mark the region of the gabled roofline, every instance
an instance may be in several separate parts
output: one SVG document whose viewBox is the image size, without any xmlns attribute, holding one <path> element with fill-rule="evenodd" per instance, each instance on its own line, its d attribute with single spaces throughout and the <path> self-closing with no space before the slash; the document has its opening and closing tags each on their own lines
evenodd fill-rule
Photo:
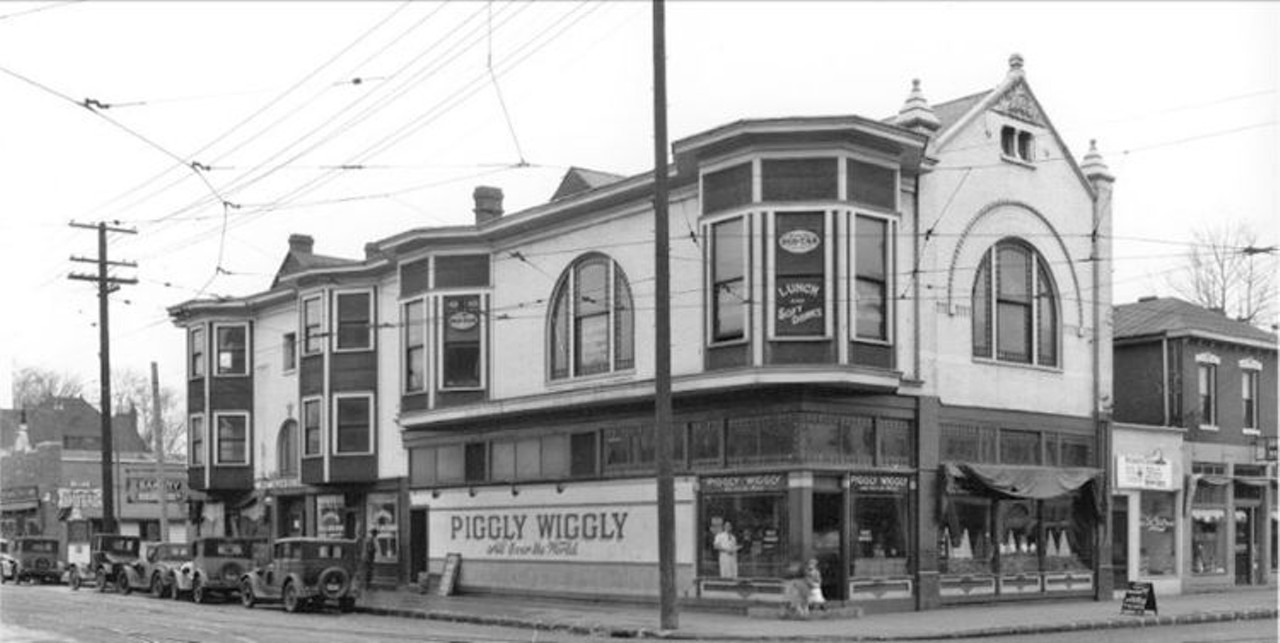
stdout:
<svg viewBox="0 0 1280 643">
<path fill-rule="evenodd" d="M 939 155 L 958 133 L 966 128 L 976 120 L 978 116 L 991 108 L 1002 96 L 1021 84 L 1034 101 L 1045 121 L 1045 126 L 1063 151 L 1064 158 L 1092 199 L 1096 199 L 1097 194 L 1092 184 L 1087 178 L 1073 155 L 1053 124 L 1048 114 L 1035 94 L 1022 71 L 1018 69 L 1010 72 L 1003 81 L 993 89 L 950 127 L 937 136 L 929 145 L 929 154 L 935 156 Z M 958 100 L 974 96 L 971 94 Z"/>
</svg>

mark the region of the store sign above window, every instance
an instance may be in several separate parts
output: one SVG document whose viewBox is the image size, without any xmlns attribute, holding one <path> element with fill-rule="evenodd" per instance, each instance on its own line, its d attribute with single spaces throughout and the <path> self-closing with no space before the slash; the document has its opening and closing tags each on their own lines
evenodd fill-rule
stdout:
<svg viewBox="0 0 1280 643">
<path fill-rule="evenodd" d="M 1170 491 L 1175 489 L 1172 463 L 1167 461 L 1161 456 L 1152 457 L 1124 455 L 1120 453 L 1117 457 L 1116 470 L 1116 488 L 1160 490 Z"/>
<path fill-rule="evenodd" d="M 866 493 L 874 492 L 889 493 L 905 493 L 909 487 L 909 480 L 907 476 L 896 475 L 852 474 L 849 478 L 849 486 L 852 491 Z"/>
<path fill-rule="evenodd" d="M 700 480 L 700 490 L 705 493 L 728 493 L 751 492 L 783 490 L 787 488 L 787 478 L 784 473 L 749 475 L 741 476 L 705 477 Z"/>
</svg>

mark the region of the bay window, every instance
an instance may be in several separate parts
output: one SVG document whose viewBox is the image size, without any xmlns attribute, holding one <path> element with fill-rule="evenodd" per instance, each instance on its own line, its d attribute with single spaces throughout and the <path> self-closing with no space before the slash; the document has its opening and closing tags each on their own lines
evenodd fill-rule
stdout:
<svg viewBox="0 0 1280 643">
<path fill-rule="evenodd" d="M 247 325 L 215 325 L 215 353 L 217 357 L 216 374 L 220 376 L 233 375 L 246 375 L 248 371 L 247 356 L 247 343 L 248 329 Z"/>
<path fill-rule="evenodd" d="M 334 445 L 334 453 L 338 455 L 365 454 L 372 453 L 372 396 L 368 394 L 335 396 L 334 423 L 335 440 Z"/>
<path fill-rule="evenodd" d="M 829 335 L 827 271 L 830 265 L 826 229 L 826 213 L 818 211 L 778 213 L 773 216 L 773 312 L 771 323 L 774 337 L 792 339 L 823 338 Z"/>
<path fill-rule="evenodd" d="M 193 327 L 189 333 L 189 362 L 190 368 L 189 377 L 193 378 L 205 376 L 205 335 L 203 327 Z"/>
<path fill-rule="evenodd" d="M 190 433 L 189 461 L 192 466 L 203 466 L 205 462 L 205 419 L 203 415 L 192 415 L 189 420 Z"/>
<path fill-rule="evenodd" d="M 855 337 L 862 340 L 889 341 L 888 223 L 884 220 L 858 215 L 855 222 L 855 310 L 854 320 Z"/>
<path fill-rule="evenodd" d="M 362 292 L 339 292 L 335 294 L 335 351 L 351 350 L 369 350 L 373 345 L 373 329 L 372 294 L 366 290 Z"/>
<path fill-rule="evenodd" d="M 426 388 L 426 346 L 425 301 L 419 300 L 404 304 L 402 317 L 404 341 L 403 388 L 406 393 L 424 392 Z"/>
<path fill-rule="evenodd" d="M 482 387 L 483 377 L 484 319 L 481 294 L 443 296 L 440 300 L 442 311 L 440 318 L 443 324 L 441 336 L 442 345 L 440 353 L 441 389 L 473 389 Z"/>
<path fill-rule="evenodd" d="M 735 341 L 745 338 L 748 296 L 746 275 L 747 237 L 744 216 L 711 225 L 712 272 L 711 276 L 712 292 L 711 302 L 712 310 L 711 336 L 713 342 Z"/>
<path fill-rule="evenodd" d="M 321 352 L 323 347 L 322 340 L 324 333 L 323 298 L 317 296 L 304 299 L 302 309 L 303 343 L 303 355 L 309 355 Z"/>
<path fill-rule="evenodd" d="M 243 413 L 215 413 L 216 465 L 243 465 L 248 464 L 248 415 Z"/>
<path fill-rule="evenodd" d="M 322 443 L 321 439 L 323 426 L 322 404 L 320 399 L 307 399 L 302 402 L 303 418 L 303 457 L 322 455 Z"/>
</svg>

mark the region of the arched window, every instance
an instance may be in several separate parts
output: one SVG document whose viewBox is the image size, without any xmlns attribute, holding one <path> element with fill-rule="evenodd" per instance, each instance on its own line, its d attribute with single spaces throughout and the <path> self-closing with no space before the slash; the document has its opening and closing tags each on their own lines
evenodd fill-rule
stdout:
<svg viewBox="0 0 1280 643">
<path fill-rule="evenodd" d="M 276 447 L 277 465 L 277 472 L 280 477 L 297 475 L 298 449 L 298 425 L 295 420 L 289 419 L 284 422 L 279 430 Z"/>
<path fill-rule="evenodd" d="M 974 356 L 1005 361 L 1058 367 L 1059 320 L 1056 291 L 1046 262 L 1034 248 L 1019 240 L 1005 239 L 994 245 L 984 254 L 977 270 L 972 296 L 973 310 L 972 343 Z"/>
<path fill-rule="evenodd" d="M 590 254 L 577 259 L 561 277 L 552 296 L 548 335 L 551 379 L 562 379 L 629 369 L 634 366 L 634 313 L 630 288 L 624 273 L 617 263 L 601 254 Z"/>
</svg>

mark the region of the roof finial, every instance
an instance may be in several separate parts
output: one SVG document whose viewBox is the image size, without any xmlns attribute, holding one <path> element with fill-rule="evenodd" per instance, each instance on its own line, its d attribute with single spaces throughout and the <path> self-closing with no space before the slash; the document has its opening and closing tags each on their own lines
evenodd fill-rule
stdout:
<svg viewBox="0 0 1280 643">
<path fill-rule="evenodd" d="M 1018 71 L 1022 70 L 1024 59 L 1020 53 L 1014 52 L 1009 59 L 1009 63 L 1011 71 Z"/>
<path fill-rule="evenodd" d="M 912 89 L 894 121 L 895 125 L 929 133 L 936 131 L 940 126 L 940 122 L 936 115 L 921 91 L 921 82 L 918 78 L 912 80 Z"/>
<path fill-rule="evenodd" d="M 1084 157 L 1080 166 L 1086 177 L 1089 181 L 1100 180 L 1114 181 L 1114 177 L 1099 152 L 1098 152 L 1096 139 L 1091 139 L 1089 150 Z"/>
</svg>

